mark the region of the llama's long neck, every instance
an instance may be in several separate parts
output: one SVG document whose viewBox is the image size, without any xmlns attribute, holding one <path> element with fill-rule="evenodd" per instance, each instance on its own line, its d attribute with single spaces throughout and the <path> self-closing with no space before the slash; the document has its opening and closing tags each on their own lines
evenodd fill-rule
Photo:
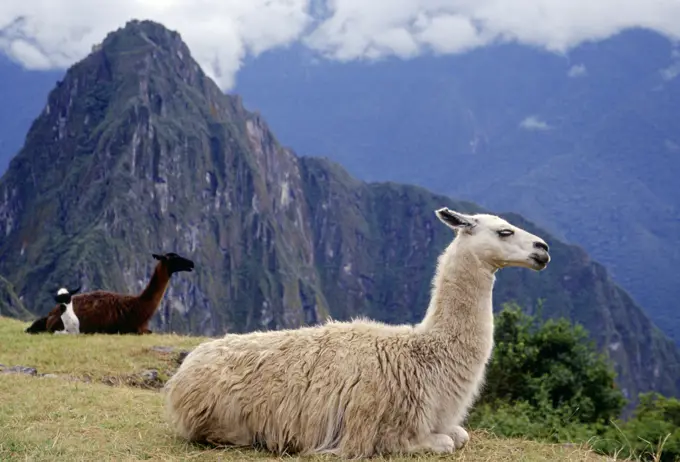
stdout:
<svg viewBox="0 0 680 462">
<path fill-rule="evenodd" d="M 73 308 L 73 303 L 71 300 L 69 303 L 65 305 L 65 312 L 69 314 L 68 315 L 75 317 L 74 306 Z"/>
<path fill-rule="evenodd" d="M 141 309 L 146 313 L 140 313 L 140 315 L 151 317 L 155 311 L 166 293 L 170 280 L 170 275 L 165 265 L 161 261 L 155 267 L 153 275 L 145 288 L 138 297 L 142 304 Z"/>
<path fill-rule="evenodd" d="M 493 337 L 492 293 L 495 280 L 494 269 L 483 262 L 473 253 L 468 250 L 456 239 L 439 258 L 433 285 L 432 297 L 424 319 L 417 328 L 419 332 L 428 332 L 461 338 L 470 337 Z"/>
</svg>

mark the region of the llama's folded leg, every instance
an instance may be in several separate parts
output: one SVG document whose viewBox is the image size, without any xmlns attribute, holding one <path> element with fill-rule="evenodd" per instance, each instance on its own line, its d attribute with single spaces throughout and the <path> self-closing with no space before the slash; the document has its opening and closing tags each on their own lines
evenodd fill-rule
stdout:
<svg viewBox="0 0 680 462">
<path fill-rule="evenodd" d="M 469 442 L 470 438 L 468 433 L 462 426 L 452 423 L 459 420 L 455 419 L 447 424 L 435 429 L 436 431 L 447 435 L 451 437 L 454 442 L 456 450 L 463 447 Z"/>
<path fill-rule="evenodd" d="M 470 438 L 468 433 L 463 427 L 458 425 L 454 425 L 448 430 L 447 434 L 453 439 L 456 449 L 461 449 L 469 442 Z"/>
<path fill-rule="evenodd" d="M 410 446 L 408 452 L 413 453 L 429 452 L 438 454 L 453 453 L 455 449 L 455 444 L 453 439 L 448 435 L 441 433 L 430 433 L 421 438 L 421 439 Z"/>
</svg>

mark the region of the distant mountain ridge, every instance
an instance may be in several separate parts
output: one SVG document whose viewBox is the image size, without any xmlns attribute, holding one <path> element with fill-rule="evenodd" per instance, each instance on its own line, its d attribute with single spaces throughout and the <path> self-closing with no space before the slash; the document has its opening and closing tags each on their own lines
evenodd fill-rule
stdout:
<svg viewBox="0 0 680 462">
<path fill-rule="evenodd" d="M 280 145 L 260 115 L 244 110 L 240 97 L 223 94 L 198 66 L 178 34 L 150 21 L 133 21 L 107 36 L 101 47 L 72 67 L 52 91 L 40 116 L 33 122 L 24 146 L 0 181 L 0 228 L 6 238 L 0 242 L 0 274 L 13 284 L 13 291 L 31 313 L 44 314 L 53 304 L 48 288 L 81 283 L 84 292 L 95 288 L 137 293 L 144 286 L 154 263 L 150 253 L 174 251 L 196 261 L 196 272 L 175 276 L 151 329 L 210 335 L 297 326 L 319 322 L 330 316 L 343 320 L 360 314 L 389 322 L 417 322 L 427 306 L 436 258 L 453 235 L 437 223 L 433 210 L 444 205 L 469 213 L 484 211 L 480 206 L 431 193 L 420 187 L 389 183 L 365 183 L 350 176 L 341 166 L 322 158 L 300 157 Z M 650 388 L 668 395 L 680 395 L 680 352 L 650 321 L 639 306 L 609 278 L 607 271 L 578 247 L 566 245 L 516 214 L 507 215 L 511 221 L 549 240 L 554 264 L 542 274 L 516 269 L 501 271 L 495 291 L 495 307 L 513 299 L 532 312 L 539 299 L 545 299 L 543 313 L 547 316 L 565 316 L 586 325 L 599 345 L 615 360 L 621 386 L 630 398 Z"/>
<path fill-rule="evenodd" d="M 615 278 L 668 334 L 680 343 L 680 286 L 675 270 L 680 264 L 680 126 L 676 109 L 680 104 L 680 50 L 661 35 L 640 29 L 627 31 L 606 40 L 584 44 L 562 56 L 515 44 L 492 46 L 452 57 L 421 57 L 406 61 L 391 59 L 373 63 L 316 62 L 303 47 L 267 54 L 248 62 L 239 73 L 237 90 L 251 109 L 263 112 L 281 140 L 305 155 L 325 155 L 344 165 L 354 176 L 367 181 L 413 182 L 436 192 L 470 200 L 495 210 L 513 210 L 542 225 L 562 239 L 583 246 L 593 257 L 605 264 Z"/>
</svg>

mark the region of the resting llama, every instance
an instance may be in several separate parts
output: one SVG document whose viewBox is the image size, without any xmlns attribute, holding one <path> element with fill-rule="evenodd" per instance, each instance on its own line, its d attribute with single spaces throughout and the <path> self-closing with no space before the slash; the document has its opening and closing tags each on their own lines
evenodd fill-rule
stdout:
<svg viewBox="0 0 680 462">
<path fill-rule="evenodd" d="M 177 432 L 187 440 L 238 446 L 260 445 L 275 453 L 329 453 L 348 458 L 423 452 L 450 453 L 469 442 L 469 435 L 460 425 L 478 394 L 493 347 L 492 291 L 497 270 L 510 266 L 526 267 L 538 271 L 543 270 L 550 261 L 547 244 L 540 238 L 510 224 L 497 216 L 482 214 L 469 216 L 443 208 L 436 211 L 438 218 L 456 232 L 456 237 L 439 258 L 433 285 L 432 297 L 424 319 L 417 325 L 390 325 L 363 319 L 281 331 L 232 334 L 201 344 L 189 354 L 164 389 L 168 418 Z"/>
<path fill-rule="evenodd" d="M 133 334 L 151 334 L 148 324 L 158 308 L 163 297 L 168 287 L 172 274 L 183 271 L 190 272 L 194 270 L 194 262 L 175 253 L 168 253 L 163 255 L 151 254 L 158 261 L 151 278 L 144 290 L 137 295 L 114 293 L 106 291 L 96 291 L 77 295 L 73 297 L 75 314 L 80 321 L 80 333 Z M 64 329 L 59 306 L 49 312 L 46 317 L 36 320 L 26 331 L 27 333 L 48 332 L 54 332 Z"/>
<path fill-rule="evenodd" d="M 60 288 L 54 298 L 57 303 L 59 303 L 59 308 L 62 316 L 60 316 L 64 329 L 53 333 L 57 334 L 79 334 L 79 322 L 78 318 L 75 314 L 73 306 L 72 296 L 78 293 L 80 289 L 80 285 L 77 289 L 71 290 L 64 288 Z"/>
</svg>

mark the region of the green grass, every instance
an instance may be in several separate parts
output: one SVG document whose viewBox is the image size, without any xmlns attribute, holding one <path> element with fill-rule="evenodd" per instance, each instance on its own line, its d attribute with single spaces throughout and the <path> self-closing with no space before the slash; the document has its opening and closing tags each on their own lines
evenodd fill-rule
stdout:
<svg viewBox="0 0 680 462">
<path fill-rule="evenodd" d="M 203 337 L 185 337 L 174 335 L 86 335 L 78 336 L 45 334 L 33 335 L 24 333 L 24 329 L 31 324 L 0 317 L 0 337 L 2 344 L 0 351 L 0 364 L 7 366 L 22 365 L 36 368 L 38 372 L 65 375 L 97 381 L 107 378 L 118 376 L 122 377 L 150 369 L 167 370 L 173 367 L 172 355 L 156 352 L 149 349 L 154 346 L 172 346 L 184 349 L 190 349 L 207 339 Z"/>
<path fill-rule="evenodd" d="M 278 460 L 268 453 L 209 447 L 190 444 L 174 436 L 164 418 L 161 396 L 158 391 L 127 386 L 124 380 L 112 386 L 102 383 L 108 377 L 124 377 L 152 368 L 172 372 L 174 361 L 171 354 L 161 354 L 148 349 L 153 346 L 192 347 L 206 339 L 164 335 L 132 336 L 81 336 L 29 335 L 22 331 L 28 324 L 0 317 L 0 363 L 10 367 L 17 365 L 35 367 L 39 373 L 60 374 L 73 377 L 90 378 L 92 382 L 70 381 L 60 377 L 40 377 L 0 373 L 0 461 L 29 460 L 33 461 L 62 460 L 130 461 L 143 460 L 171 461 L 178 460 L 224 461 L 241 460 Z M 604 461 L 609 459 L 596 455 L 583 445 L 553 445 L 515 439 L 499 439 L 483 431 L 472 432 L 469 445 L 451 457 L 425 456 L 390 459 L 416 461 L 450 460 L 457 461 L 553 461 Z M 332 457 L 315 457 L 306 460 L 337 460 Z M 284 457 L 290 460 L 303 460 L 295 457 Z"/>
</svg>

